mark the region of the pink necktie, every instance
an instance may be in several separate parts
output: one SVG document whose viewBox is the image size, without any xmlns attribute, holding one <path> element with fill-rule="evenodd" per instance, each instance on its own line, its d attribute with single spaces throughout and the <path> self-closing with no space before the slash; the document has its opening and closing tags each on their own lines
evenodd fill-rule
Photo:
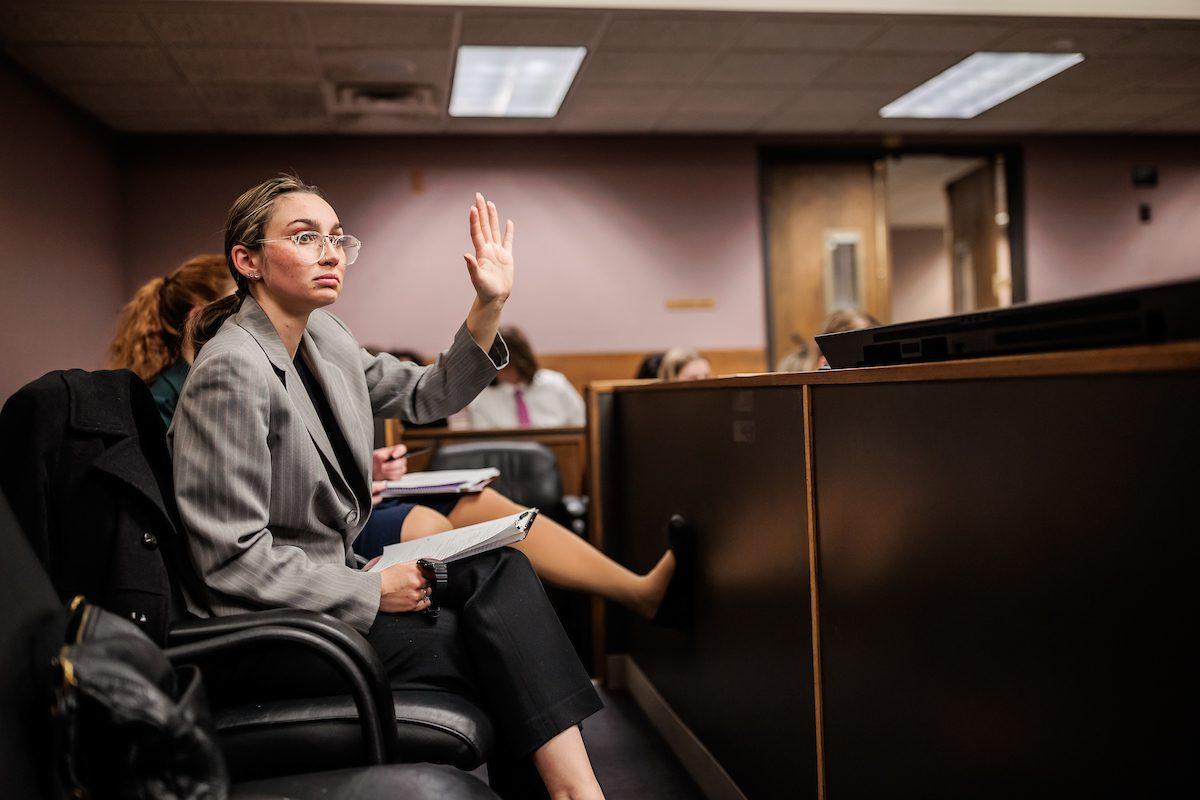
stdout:
<svg viewBox="0 0 1200 800">
<path fill-rule="evenodd" d="M 517 422 L 519 428 L 527 428 L 531 426 L 531 422 L 528 409 L 523 395 L 523 391 L 519 388 L 514 388 L 514 399 L 516 408 Z"/>
</svg>

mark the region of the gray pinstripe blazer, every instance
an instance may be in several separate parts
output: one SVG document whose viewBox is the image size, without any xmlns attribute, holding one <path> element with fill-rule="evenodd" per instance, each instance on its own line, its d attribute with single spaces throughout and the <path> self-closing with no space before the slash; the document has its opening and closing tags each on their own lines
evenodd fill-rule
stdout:
<svg viewBox="0 0 1200 800">
<path fill-rule="evenodd" d="M 508 361 L 507 348 L 500 336 L 486 355 L 463 325 L 433 366 L 420 367 L 385 354 L 369 356 L 339 319 L 319 309 L 311 314 L 300 348 L 328 399 L 341 430 L 359 466 L 361 478 L 353 483 L 342 473 L 318 414 L 271 321 L 253 298 L 247 297 L 239 310 L 202 349 L 188 374 L 169 433 L 176 493 L 193 560 L 209 590 L 209 598 L 187 597 L 189 610 L 202 616 L 284 607 L 326 611 L 365 632 L 372 626 L 380 602 L 380 576 L 356 570 L 351 545 L 370 516 L 370 455 L 373 444 L 373 416 L 392 416 L 415 422 L 443 418 L 468 404 Z"/>
</svg>

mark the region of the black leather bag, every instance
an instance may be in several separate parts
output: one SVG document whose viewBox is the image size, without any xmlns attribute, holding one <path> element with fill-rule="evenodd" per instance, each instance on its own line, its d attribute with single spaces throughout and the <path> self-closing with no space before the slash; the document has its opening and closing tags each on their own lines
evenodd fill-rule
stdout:
<svg viewBox="0 0 1200 800">
<path fill-rule="evenodd" d="M 128 621 L 76 598 L 72 603 L 65 643 L 52 663 L 51 679 L 54 738 L 52 783 L 57 797 L 135 800 L 223 800 L 229 795 L 229 781 L 224 761 L 213 736 L 201 676 L 196 667 L 173 668 L 161 650 L 140 630 Z"/>
</svg>

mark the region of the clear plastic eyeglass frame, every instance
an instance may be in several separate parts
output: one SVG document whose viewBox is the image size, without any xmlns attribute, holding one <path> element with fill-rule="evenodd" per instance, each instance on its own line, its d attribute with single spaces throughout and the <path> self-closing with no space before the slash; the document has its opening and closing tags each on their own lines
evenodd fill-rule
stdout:
<svg viewBox="0 0 1200 800">
<path fill-rule="evenodd" d="M 325 256 L 329 247 L 343 254 L 345 266 L 352 265 L 357 260 L 362 244 L 358 238 L 351 235 L 323 235 L 313 231 L 304 231 L 285 237 L 256 240 L 256 244 L 275 242 L 291 241 L 299 255 L 308 259 L 308 264 L 318 264 Z"/>
</svg>

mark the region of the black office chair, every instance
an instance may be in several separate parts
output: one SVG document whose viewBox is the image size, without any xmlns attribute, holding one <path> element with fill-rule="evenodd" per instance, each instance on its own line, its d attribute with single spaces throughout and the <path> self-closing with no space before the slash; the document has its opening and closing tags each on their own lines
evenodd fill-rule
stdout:
<svg viewBox="0 0 1200 800">
<path fill-rule="evenodd" d="M 379 656 L 354 628 L 328 615 L 296 610 L 275 610 L 210 619 L 194 619 L 180 613 L 179 586 L 187 578 L 167 543 L 180 540 L 181 527 L 172 502 L 153 507 L 136 481 L 122 480 L 106 473 L 88 485 L 87 492 L 102 492 L 119 512 L 141 523 L 136 544 L 120 558 L 140 558 L 157 584 L 169 583 L 175 611 L 166 636 L 169 656 L 177 663 L 195 662 L 203 669 L 223 659 L 228 647 L 254 648 L 277 663 L 280 676 L 289 669 L 288 650 L 310 649 L 333 665 L 344 677 L 343 686 L 330 688 L 330 696 L 319 698 L 271 695 L 268 687 L 255 696 L 230 698 L 210 679 L 218 733 L 233 778 L 240 780 L 369 764 L 432 762 L 471 770 L 487 761 L 495 746 L 495 732 L 487 714 L 468 698 L 446 692 L 392 691 Z M 110 413 L 133 413 L 145 428 L 136 446 L 146 448 L 146 472 L 155 474 L 166 499 L 172 494 L 164 434 L 147 387 L 131 373 L 114 388 L 114 373 L 51 373 L 17 392 L 4 407 L 0 451 L 12 464 L 38 463 L 44 454 L 22 436 L 25 415 L 50 414 L 49 427 L 60 424 L 64 430 L 80 421 L 64 395 L 72 387 L 101 386 L 100 396 L 111 399 Z M 69 534 L 94 549 L 85 502 L 74 495 L 64 499 L 56 493 L 74 488 L 22 482 L 10 498 L 34 518 L 51 506 L 84 504 Z M 114 560 L 111 553 L 98 555 L 103 564 Z M 129 617 L 129 608 L 111 609 Z M 70 454 L 53 453 L 46 456 L 61 459 Z M 13 475 L 5 471 L 7 492 Z M 454 611 L 444 610 L 447 625 Z M 135 622 L 146 619 L 134 612 Z"/>
<path fill-rule="evenodd" d="M 586 534 L 586 499 L 575 496 L 564 496 L 557 458 L 549 448 L 538 442 L 493 441 L 443 445 L 432 457 L 428 466 L 429 470 L 497 468 L 501 476 L 491 485 L 494 489 L 520 505 L 538 508 L 542 513 L 582 536 Z"/>
<path fill-rule="evenodd" d="M 540 512 L 582 537 L 586 535 L 586 498 L 564 496 L 557 458 L 549 448 L 538 442 L 493 441 L 445 445 L 431 457 L 429 469 L 470 469 L 494 467 L 501 473 L 491 487 L 520 505 L 538 508 Z M 593 664 L 590 600 L 585 596 L 547 587 L 547 593 L 582 663 Z"/>
<path fill-rule="evenodd" d="M 46 747 L 50 716 L 48 685 L 50 659 L 63 641 L 67 615 L 47 575 L 18 524 L 4 495 L 0 495 L 0 592 L 0 686 L 0 797 L 50 799 L 45 783 L 52 754 Z M 426 800 L 457 797 L 461 800 L 495 800 L 496 795 L 477 779 L 459 770 L 444 766 L 410 764 L 347 769 L 318 773 L 312 772 L 233 786 L 231 797 L 241 800 L 294 798 L 301 800 L 392 800 L 399 797 Z M 240 644 L 231 638 L 225 645 L 236 648 Z"/>
</svg>

